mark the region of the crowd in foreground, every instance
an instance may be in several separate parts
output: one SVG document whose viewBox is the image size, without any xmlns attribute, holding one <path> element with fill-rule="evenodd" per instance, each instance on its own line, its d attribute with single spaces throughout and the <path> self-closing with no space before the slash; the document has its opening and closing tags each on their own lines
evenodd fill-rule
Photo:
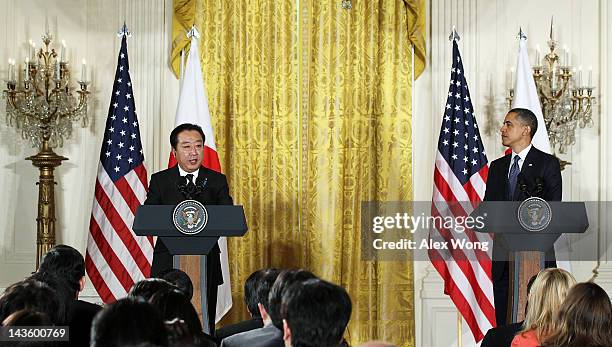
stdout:
<svg viewBox="0 0 612 347">
<path fill-rule="evenodd" d="M 592 282 L 577 283 L 573 276 L 565 270 L 556 268 L 549 268 L 542 271 L 530 279 L 528 286 L 528 296 L 524 321 L 499 327 L 489 330 L 480 347 L 537 347 L 612 347 L 612 307 L 609 296 L 600 286 Z"/>
<path fill-rule="evenodd" d="M 343 338 L 351 315 L 352 307 L 350 296 L 342 287 L 318 278 L 308 270 L 296 269 L 281 270 L 273 268 L 259 270 L 250 275 L 244 284 L 246 305 L 251 317 L 249 320 L 226 326 L 211 334 L 205 334 L 199 316 L 191 301 L 193 294 L 193 285 L 189 277 L 180 270 L 172 269 L 159 274 L 157 278 L 149 278 L 136 283 L 130 290 L 128 296 L 103 307 L 79 299 L 79 294 L 85 286 L 85 265 L 83 257 L 77 250 L 69 246 L 57 245 L 45 255 L 38 270 L 27 278 L 8 287 L 0 298 L 0 321 L 4 327 L 36 327 L 69 326 L 69 341 L 38 341 L 0 342 L 1 346 L 94 346 L 98 347 L 129 346 L 139 347 L 210 346 L 236 347 L 241 346 L 255 347 L 262 346 L 309 346 L 326 347 L 349 346 Z M 361 345 L 365 347 L 394 347 L 388 343 L 372 341 Z"/>
</svg>

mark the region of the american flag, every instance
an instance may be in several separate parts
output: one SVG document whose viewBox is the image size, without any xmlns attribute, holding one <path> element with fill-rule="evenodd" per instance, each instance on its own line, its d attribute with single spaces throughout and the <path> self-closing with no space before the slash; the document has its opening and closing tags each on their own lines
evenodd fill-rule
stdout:
<svg viewBox="0 0 612 347">
<path fill-rule="evenodd" d="M 106 304 L 125 296 L 134 283 L 149 276 L 153 255 L 153 238 L 135 236 L 132 226 L 136 209 L 145 201 L 147 192 L 147 172 L 145 166 L 129 70 L 126 35 L 123 35 L 115 76 L 112 96 L 106 123 L 104 139 L 102 144 L 90 224 L 86 258 L 86 270 L 99 295 Z"/>
<path fill-rule="evenodd" d="M 432 208 L 432 214 L 436 216 L 468 216 L 484 197 L 488 172 L 488 164 L 475 117 L 465 76 L 461 58 L 456 40 L 453 40 L 453 58 L 450 83 L 438 144 L 438 150 L 435 162 Z M 490 235 L 476 233 L 470 230 L 463 232 L 456 232 L 439 226 L 430 230 L 430 237 L 435 240 L 447 241 L 451 246 L 451 239 L 489 242 L 489 251 L 461 249 L 429 250 L 429 256 L 434 266 L 445 281 L 444 292 L 450 297 L 470 328 L 476 341 L 480 341 L 488 330 L 495 325 L 495 316 L 491 270 L 491 249 L 492 244 Z"/>
</svg>

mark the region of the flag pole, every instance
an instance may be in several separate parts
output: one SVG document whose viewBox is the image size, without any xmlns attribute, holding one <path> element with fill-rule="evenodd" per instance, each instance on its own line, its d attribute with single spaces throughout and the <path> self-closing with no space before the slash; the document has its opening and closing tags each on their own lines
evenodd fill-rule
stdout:
<svg viewBox="0 0 612 347">
<path fill-rule="evenodd" d="M 461 313 L 458 309 L 457 312 L 457 345 L 458 347 L 462 347 L 462 317 Z M 460 37 L 455 27 L 454 24 L 451 32 L 449 36 L 449 41 L 454 41 L 459 42 L 461 38 Z"/>
</svg>

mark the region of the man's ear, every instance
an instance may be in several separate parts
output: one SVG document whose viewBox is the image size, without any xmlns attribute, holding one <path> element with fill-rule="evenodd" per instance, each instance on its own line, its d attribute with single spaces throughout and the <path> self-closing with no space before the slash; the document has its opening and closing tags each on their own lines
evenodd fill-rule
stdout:
<svg viewBox="0 0 612 347">
<path fill-rule="evenodd" d="M 79 292 L 83 291 L 85 284 L 85 276 L 83 276 L 79 281 Z"/>
<path fill-rule="evenodd" d="M 258 303 L 258 310 L 259 308 L 260 315 L 264 321 L 265 320 L 268 319 L 269 315 L 266 310 L 264 306 L 260 303 Z"/>
<path fill-rule="evenodd" d="M 285 342 L 288 342 L 289 346 L 291 343 L 291 331 L 286 319 L 283 319 L 283 338 Z"/>
</svg>

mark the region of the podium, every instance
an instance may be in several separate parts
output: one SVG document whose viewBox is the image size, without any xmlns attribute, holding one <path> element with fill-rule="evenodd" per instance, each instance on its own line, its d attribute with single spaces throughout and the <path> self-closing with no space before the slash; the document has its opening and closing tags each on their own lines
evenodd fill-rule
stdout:
<svg viewBox="0 0 612 347">
<path fill-rule="evenodd" d="M 230 237 L 242 237 L 248 230 L 244 213 L 243 207 L 238 205 L 198 205 L 203 207 L 206 217 L 205 225 L 200 232 L 190 234 L 186 234 L 180 231 L 174 221 L 175 208 L 181 204 L 194 200 L 186 200 L 177 205 L 143 205 L 139 207 L 136 213 L 133 225 L 134 232 L 139 236 L 156 236 L 161 239 L 172 255 L 205 255 L 210 252 L 221 236 Z M 205 276 L 201 276 L 203 279 L 201 300 L 203 307 L 208 307 L 206 291 L 207 285 Z M 210 333 L 207 311 L 203 309 L 203 324 L 205 332 Z M 207 273 L 206 262 L 202 259 L 203 265 L 199 273 Z"/>
<path fill-rule="evenodd" d="M 567 202 L 555 201 L 547 202 L 539 198 L 530 198 L 524 201 L 483 201 L 471 215 L 475 217 L 483 217 L 483 228 L 473 229 L 478 232 L 484 232 L 494 234 L 494 242 L 493 261 L 510 261 L 510 279 L 508 291 L 508 313 L 507 322 L 515 322 L 522 315 L 526 298 L 526 285 L 529 278 L 543 268 L 546 261 L 554 261 L 554 243 L 563 234 L 584 233 L 589 225 L 586 209 L 584 202 Z"/>
</svg>

